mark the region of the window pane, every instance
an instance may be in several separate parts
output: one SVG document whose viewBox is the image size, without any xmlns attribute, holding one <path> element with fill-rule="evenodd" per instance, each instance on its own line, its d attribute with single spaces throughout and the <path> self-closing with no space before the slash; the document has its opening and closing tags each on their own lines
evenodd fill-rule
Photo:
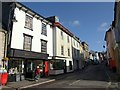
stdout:
<svg viewBox="0 0 120 90">
<path fill-rule="evenodd" d="M 70 49 L 68 49 L 68 56 L 70 56 Z"/>
<path fill-rule="evenodd" d="M 63 40 L 63 32 L 61 30 L 61 37 Z"/>
<path fill-rule="evenodd" d="M 42 33 L 40 34 L 47 35 L 47 33 L 46 24 L 42 23 Z"/>
<path fill-rule="evenodd" d="M 67 40 L 69 44 L 69 36 L 67 36 Z"/>
<path fill-rule="evenodd" d="M 47 41 L 41 40 L 41 52 L 43 53 L 47 53 Z"/>
<path fill-rule="evenodd" d="M 27 15 L 26 14 L 25 26 L 26 27 L 30 29 L 32 29 L 32 22 L 33 18 Z"/>
<path fill-rule="evenodd" d="M 24 48 L 22 49 L 27 50 L 31 51 L 29 50 L 31 50 L 32 38 L 33 37 L 29 36 L 25 35 L 24 38 Z"/>
<path fill-rule="evenodd" d="M 64 55 L 64 48 L 65 47 L 61 46 L 61 55 Z"/>
</svg>

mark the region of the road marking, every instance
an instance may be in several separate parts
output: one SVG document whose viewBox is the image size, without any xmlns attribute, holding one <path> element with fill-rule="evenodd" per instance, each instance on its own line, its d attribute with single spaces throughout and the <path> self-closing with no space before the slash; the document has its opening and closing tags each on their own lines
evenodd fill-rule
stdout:
<svg viewBox="0 0 120 90">
<path fill-rule="evenodd" d="M 55 79 L 51 79 L 53 80 L 49 80 L 47 81 L 34 84 L 23 87 L 18 88 L 20 89 L 27 88 L 39 85 L 51 82 L 55 81 Z"/>
<path fill-rule="evenodd" d="M 72 82 L 74 83 L 72 83 L 68 85 L 72 85 L 80 81 L 81 80 L 77 80 L 77 81 Z"/>
<path fill-rule="evenodd" d="M 111 88 L 113 88 L 113 90 L 118 90 L 119 88 L 118 83 L 110 82 L 108 82 L 108 86 L 107 84 L 106 89 L 109 90 Z"/>
</svg>

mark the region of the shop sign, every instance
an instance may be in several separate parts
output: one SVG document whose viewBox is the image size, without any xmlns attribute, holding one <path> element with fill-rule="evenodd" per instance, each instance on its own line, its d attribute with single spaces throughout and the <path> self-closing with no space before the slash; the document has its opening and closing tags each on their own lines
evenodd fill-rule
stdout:
<svg viewBox="0 0 120 90">
<path fill-rule="evenodd" d="M 20 50 L 16 49 L 11 49 L 11 52 L 10 57 L 17 57 L 21 58 L 34 59 L 47 59 L 49 55 L 50 54 L 45 54 L 31 51 Z"/>
</svg>

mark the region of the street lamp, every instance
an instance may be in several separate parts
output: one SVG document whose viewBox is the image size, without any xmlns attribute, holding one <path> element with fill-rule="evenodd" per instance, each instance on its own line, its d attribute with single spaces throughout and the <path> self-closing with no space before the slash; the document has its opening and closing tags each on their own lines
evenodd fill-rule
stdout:
<svg viewBox="0 0 120 90">
<path fill-rule="evenodd" d="M 105 48 L 105 45 L 103 45 L 103 48 Z"/>
</svg>

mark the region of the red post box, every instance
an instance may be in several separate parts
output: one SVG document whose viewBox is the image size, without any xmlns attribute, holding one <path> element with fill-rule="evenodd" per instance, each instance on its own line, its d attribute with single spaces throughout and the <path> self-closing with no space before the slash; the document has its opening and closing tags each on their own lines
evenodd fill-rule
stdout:
<svg viewBox="0 0 120 90">
<path fill-rule="evenodd" d="M 8 73 L 0 73 L 1 79 L 0 77 L 0 81 L 3 86 L 6 85 L 8 78 Z"/>
</svg>

